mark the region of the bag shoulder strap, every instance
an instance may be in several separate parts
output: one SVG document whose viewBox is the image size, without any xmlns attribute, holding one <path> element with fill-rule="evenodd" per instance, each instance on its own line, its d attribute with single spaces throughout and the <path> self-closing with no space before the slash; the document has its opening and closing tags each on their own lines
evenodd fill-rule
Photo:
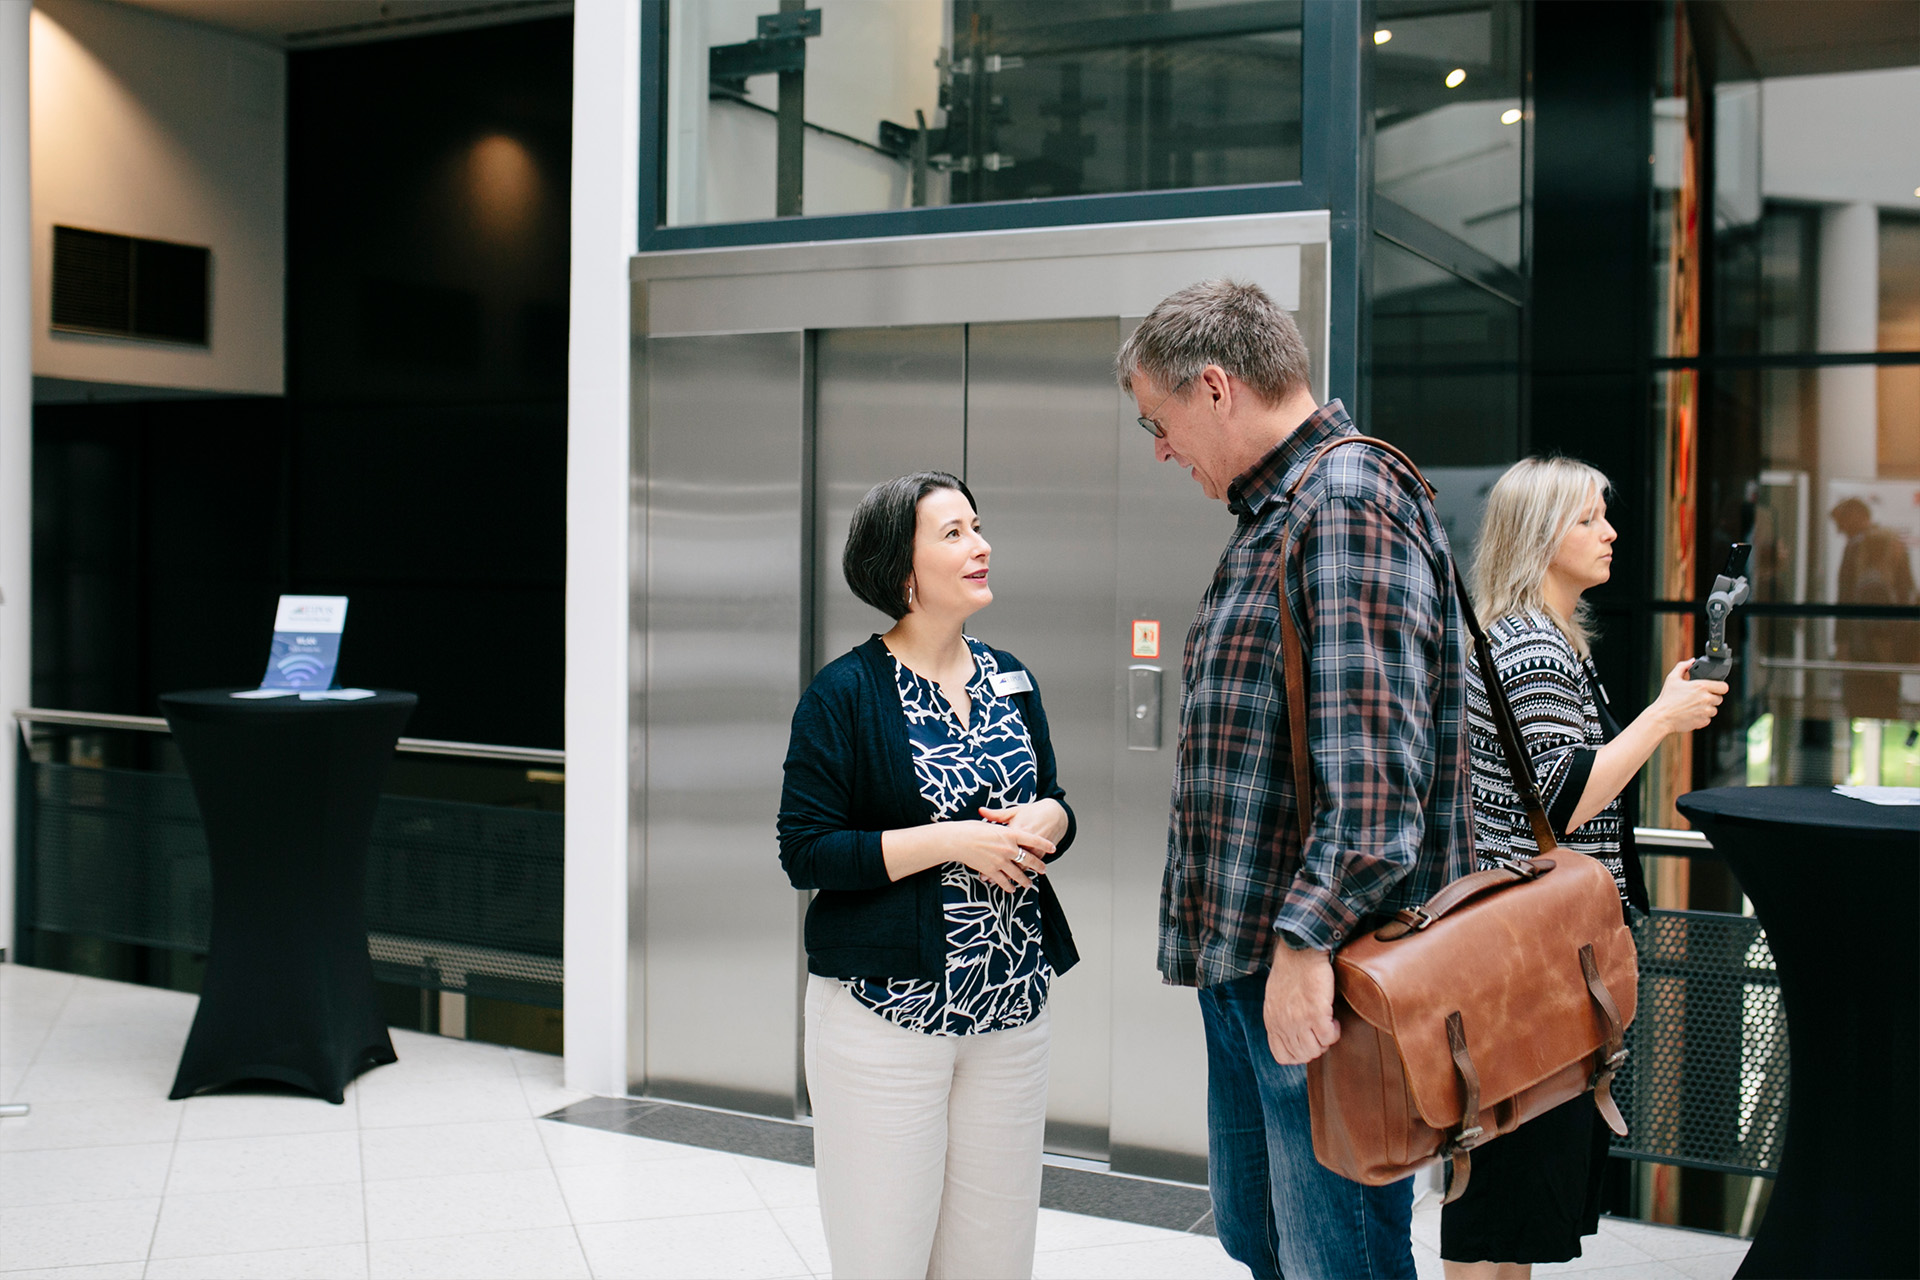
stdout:
<svg viewBox="0 0 1920 1280">
<path fill-rule="evenodd" d="M 1541 802 L 1519 728 L 1494 663 L 1491 646 L 1473 608 L 1457 563 L 1452 566 L 1453 585 L 1464 620 L 1470 631 L 1511 781 L 1527 812 L 1539 854 L 1548 854 L 1558 846 Z M 1283 519 L 1280 538 L 1279 605 L 1282 632 L 1283 662 L 1298 827 L 1303 846 L 1310 835 L 1313 817 L 1312 761 L 1308 746 L 1305 655 L 1285 584 L 1290 560 L 1289 520 Z M 1330 451 L 1343 445 L 1370 444 L 1399 462 L 1418 481 L 1430 499 L 1437 493 L 1417 467 L 1401 450 L 1382 440 L 1361 435 L 1341 436 L 1322 445 L 1301 469 L 1285 492 L 1290 504 L 1303 483 Z"/>
</svg>

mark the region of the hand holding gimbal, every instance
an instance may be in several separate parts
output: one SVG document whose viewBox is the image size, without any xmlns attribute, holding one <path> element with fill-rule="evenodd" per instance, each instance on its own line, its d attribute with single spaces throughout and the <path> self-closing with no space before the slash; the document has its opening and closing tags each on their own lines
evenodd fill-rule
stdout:
<svg viewBox="0 0 1920 1280">
<path fill-rule="evenodd" d="M 1694 660 L 1687 673 L 1689 679 L 1725 680 L 1731 671 L 1732 655 L 1726 640 L 1727 623 L 1734 608 L 1748 600 L 1750 592 L 1749 583 L 1745 573 L 1752 544 L 1733 543 L 1725 569 L 1716 578 L 1706 606 L 1708 633 L 1705 655 Z"/>
</svg>

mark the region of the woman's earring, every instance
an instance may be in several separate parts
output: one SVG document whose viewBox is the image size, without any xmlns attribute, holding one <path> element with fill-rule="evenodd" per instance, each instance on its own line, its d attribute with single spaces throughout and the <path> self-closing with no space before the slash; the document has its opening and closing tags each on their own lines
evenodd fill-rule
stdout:
<svg viewBox="0 0 1920 1280">
<path fill-rule="evenodd" d="M 915 596 L 914 587 L 910 582 L 907 589 L 907 602 L 909 609 L 913 605 Z"/>
</svg>

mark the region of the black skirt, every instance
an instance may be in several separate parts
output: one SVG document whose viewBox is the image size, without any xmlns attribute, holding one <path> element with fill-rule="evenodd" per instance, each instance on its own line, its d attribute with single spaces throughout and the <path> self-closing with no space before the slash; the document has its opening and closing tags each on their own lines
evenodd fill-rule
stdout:
<svg viewBox="0 0 1920 1280">
<path fill-rule="evenodd" d="M 1582 1237 L 1596 1233 L 1610 1132 L 1596 1111 L 1592 1095 L 1587 1093 L 1472 1151 L 1469 1184 L 1460 1199 L 1442 1209 L 1440 1256 L 1445 1260 L 1461 1262 L 1554 1263 L 1580 1257 Z"/>
</svg>

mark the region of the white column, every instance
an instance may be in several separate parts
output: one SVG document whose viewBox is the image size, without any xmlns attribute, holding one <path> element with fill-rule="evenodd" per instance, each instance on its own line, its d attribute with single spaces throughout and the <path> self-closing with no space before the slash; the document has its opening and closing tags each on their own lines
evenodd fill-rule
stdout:
<svg viewBox="0 0 1920 1280">
<path fill-rule="evenodd" d="M 29 179 L 29 3 L 25 0 L 0 0 L 0 741 L 0 948 L 14 949 L 15 793 L 16 727 L 10 712 L 30 703 L 31 439 L 31 209 Z"/>
<path fill-rule="evenodd" d="M 638 0 L 580 0 L 575 7 L 572 165 L 565 714 L 566 718 L 565 1052 L 567 1084 L 572 1088 L 610 1096 L 626 1091 L 629 722 L 628 718 L 629 450 L 630 320 L 628 270 L 637 242 L 640 17 Z"/>
<path fill-rule="evenodd" d="M 1859 352 L 1876 350 L 1878 339 L 1879 231 L 1878 208 L 1869 202 L 1828 207 L 1822 214 L 1818 271 L 1818 347 L 1823 352 Z M 1819 380 L 1819 457 L 1821 481 L 1873 477 L 1877 467 L 1877 419 L 1876 370 L 1870 366 L 1822 369 Z"/>
</svg>

